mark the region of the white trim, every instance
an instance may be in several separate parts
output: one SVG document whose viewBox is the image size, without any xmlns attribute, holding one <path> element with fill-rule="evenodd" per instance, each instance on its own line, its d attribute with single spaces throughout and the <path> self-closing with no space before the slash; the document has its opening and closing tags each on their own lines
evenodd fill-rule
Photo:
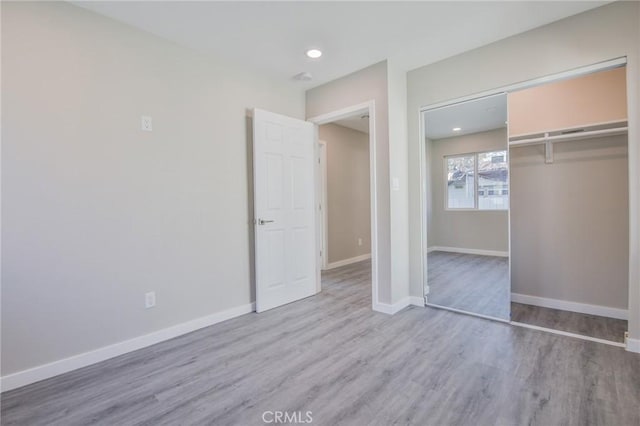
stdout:
<svg viewBox="0 0 640 426">
<path fill-rule="evenodd" d="M 427 146 L 424 112 L 418 111 L 419 153 L 419 198 L 418 196 L 420 215 L 420 246 L 421 250 L 420 254 L 421 290 L 422 295 L 427 295 L 429 292 L 427 252 L 428 254 L 428 208 L 433 202 L 428 198 L 432 190 L 431 178 L 428 174 L 431 172 L 431 168 L 427 166 L 427 162 L 431 160 L 430 152 Z"/>
<path fill-rule="evenodd" d="M 623 348 L 626 346 L 625 343 L 620 342 L 616 342 L 598 338 L 583 335 L 549 328 L 523 323 L 516 322 L 512 321 L 510 324 L 514 326 L 531 329 L 539 331 L 547 332 L 553 334 L 576 338 L 583 340 L 595 342 Z"/>
<path fill-rule="evenodd" d="M 320 170 L 319 183 L 319 201 L 321 206 L 320 217 L 320 224 L 322 229 L 321 236 L 321 251 L 322 249 L 321 262 L 322 270 L 328 269 L 328 259 L 329 255 L 328 250 L 328 223 L 327 178 L 327 145 L 326 141 L 320 140 L 318 141 L 319 147 L 319 166 Z"/>
<path fill-rule="evenodd" d="M 412 305 L 412 297 L 406 297 L 397 302 L 393 304 L 378 303 L 373 306 L 373 310 L 390 315 L 394 315 L 408 306 Z"/>
<path fill-rule="evenodd" d="M 434 251 L 439 251 L 455 253 L 467 254 L 482 255 L 486 256 L 509 257 L 508 251 L 501 251 L 478 249 L 460 248 L 452 247 L 436 246 L 432 246 L 427 249 L 427 253 L 430 253 Z"/>
<path fill-rule="evenodd" d="M 410 305 L 415 306 L 421 307 L 425 307 L 425 298 L 423 297 L 411 296 L 409 297 L 410 301 Z"/>
<path fill-rule="evenodd" d="M 94 350 L 4 376 L 0 380 L 0 388 L 2 392 L 11 390 L 97 363 L 183 335 L 245 314 L 255 311 L 255 303 L 251 303 L 212 314 L 144 335 L 120 342 Z"/>
<path fill-rule="evenodd" d="M 576 77 L 610 69 L 621 67 L 627 64 L 627 57 L 620 57 L 614 59 L 605 61 L 590 65 L 533 79 L 470 95 L 450 100 L 427 105 L 420 108 L 421 112 L 447 107 L 457 104 L 480 98 L 491 96 L 504 92 L 512 92 L 548 83 Z"/>
<path fill-rule="evenodd" d="M 377 147 L 376 124 L 376 115 L 375 100 L 371 100 L 366 102 L 348 107 L 333 112 L 306 119 L 318 125 L 330 123 L 353 115 L 360 112 L 368 112 L 369 116 L 369 143 L 370 165 L 370 192 L 371 214 L 371 248 L 372 270 L 372 307 L 375 311 L 378 304 L 378 208 L 378 203 L 377 192 L 378 188 L 377 177 Z"/>
<path fill-rule="evenodd" d="M 316 277 L 316 295 L 322 291 L 322 285 L 321 272 L 325 267 L 325 254 L 323 253 L 324 247 L 323 235 L 320 235 L 324 232 L 325 228 L 321 223 L 322 219 L 322 213 L 317 209 L 321 203 L 324 208 L 324 203 L 322 200 L 322 186 L 321 178 L 322 172 L 319 166 L 316 168 L 316 158 L 320 163 L 321 148 L 321 144 L 319 140 L 319 129 L 317 125 L 313 125 L 314 139 L 314 174 L 315 196 L 314 202 L 315 216 L 316 257 L 316 263 L 315 267 Z"/>
<path fill-rule="evenodd" d="M 511 279 L 512 281 L 512 244 L 511 235 L 512 237 L 511 228 L 511 197 L 512 193 L 511 178 L 512 176 L 511 159 L 509 148 L 510 121 L 509 112 L 509 97 L 507 93 L 507 158 L 508 162 L 507 167 L 508 172 L 507 177 L 508 197 L 509 195 L 507 214 L 507 238 L 508 250 L 507 255 L 509 260 L 508 263 L 509 291 L 512 287 Z M 510 319 L 511 317 L 511 308 L 510 310 Z"/>
<path fill-rule="evenodd" d="M 366 254 L 358 256 L 338 261 L 329 263 L 328 264 L 326 269 L 328 270 L 333 269 L 358 262 L 372 258 L 371 254 Z"/>
<path fill-rule="evenodd" d="M 343 108 L 339 110 L 306 119 L 309 121 L 319 125 L 331 123 L 335 121 L 350 117 L 358 113 L 365 113 L 371 106 L 374 102 L 373 100 L 363 103 Z"/>
<path fill-rule="evenodd" d="M 633 339 L 640 339 L 640 291 L 638 287 L 640 280 L 640 265 L 637 260 L 640 250 L 640 225 L 639 221 L 640 215 L 640 153 L 638 143 L 640 139 L 640 84 L 638 80 L 640 73 L 640 56 L 634 54 L 627 65 L 626 72 L 627 115 L 629 131 L 627 140 L 628 156 L 629 231 L 628 294 L 629 321 L 628 326 L 629 333 Z"/>
<path fill-rule="evenodd" d="M 624 309 L 568 301 L 521 294 L 511 293 L 511 301 L 513 302 L 567 311 L 593 315 L 626 320 L 628 318 L 628 311 Z"/>
<path fill-rule="evenodd" d="M 392 305 L 381 303 L 377 303 L 372 306 L 372 310 L 382 313 L 390 315 L 394 314 Z"/>
<path fill-rule="evenodd" d="M 630 352 L 640 353 L 640 339 L 636 339 L 628 338 L 626 340 L 626 350 Z"/>
</svg>

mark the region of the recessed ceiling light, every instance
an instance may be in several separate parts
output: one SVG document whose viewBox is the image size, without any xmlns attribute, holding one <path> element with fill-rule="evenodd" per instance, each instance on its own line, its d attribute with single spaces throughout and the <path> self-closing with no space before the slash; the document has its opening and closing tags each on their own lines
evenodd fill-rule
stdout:
<svg viewBox="0 0 640 426">
<path fill-rule="evenodd" d="M 455 133 L 456 132 L 463 130 L 459 127 L 456 127 L 452 129 Z"/>
<path fill-rule="evenodd" d="M 316 59 L 322 56 L 322 51 L 321 51 L 317 49 L 311 49 L 307 51 L 306 54 L 309 58 Z"/>
</svg>

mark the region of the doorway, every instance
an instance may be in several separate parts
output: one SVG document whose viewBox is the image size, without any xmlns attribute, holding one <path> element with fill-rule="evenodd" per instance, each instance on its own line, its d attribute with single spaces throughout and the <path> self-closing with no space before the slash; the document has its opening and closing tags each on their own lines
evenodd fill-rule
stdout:
<svg viewBox="0 0 640 426">
<path fill-rule="evenodd" d="M 502 93 L 424 111 L 423 116 L 427 170 L 427 285 L 427 305 L 439 307 L 506 321 L 510 319 L 509 214 L 509 182 L 507 116 L 507 94 Z"/>
<path fill-rule="evenodd" d="M 377 227 L 375 149 L 375 111 L 374 102 L 372 101 L 309 119 L 318 127 L 318 171 L 317 175 L 318 201 L 317 239 L 319 243 L 318 272 L 322 271 L 318 283 L 332 285 L 343 280 L 344 276 L 357 276 L 362 283 L 370 283 L 372 290 L 371 304 L 374 309 L 378 303 L 377 280 Z"/>
</svg>

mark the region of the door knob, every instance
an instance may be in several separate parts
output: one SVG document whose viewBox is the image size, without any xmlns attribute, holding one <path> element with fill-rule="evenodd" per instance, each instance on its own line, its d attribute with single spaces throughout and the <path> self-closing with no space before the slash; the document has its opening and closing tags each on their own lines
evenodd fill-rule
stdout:
<svg viewBox="0 0 640 426">
<path fill-rule="evenodd" d="M 272 223 L 275 221 L 273 220 L 268 220 L 258 219 L 258 224 L 260 225 L 264 225 L 268 223 Z"/>
</svg>

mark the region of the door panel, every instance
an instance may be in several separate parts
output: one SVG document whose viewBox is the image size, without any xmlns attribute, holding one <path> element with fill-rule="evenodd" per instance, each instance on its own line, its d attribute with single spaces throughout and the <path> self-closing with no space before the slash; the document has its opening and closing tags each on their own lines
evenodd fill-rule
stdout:
<svg viewBox="0 0 640 426">
<path fill-rule="evenodd" d="M 256 311 L 260 312 L 316 294 L 316 266 L 315 193 L 315 134 L 313 124 L 288 117 L 257 109 L 254 112 L 254 192 L 256 263 Z"/>
</svg>

